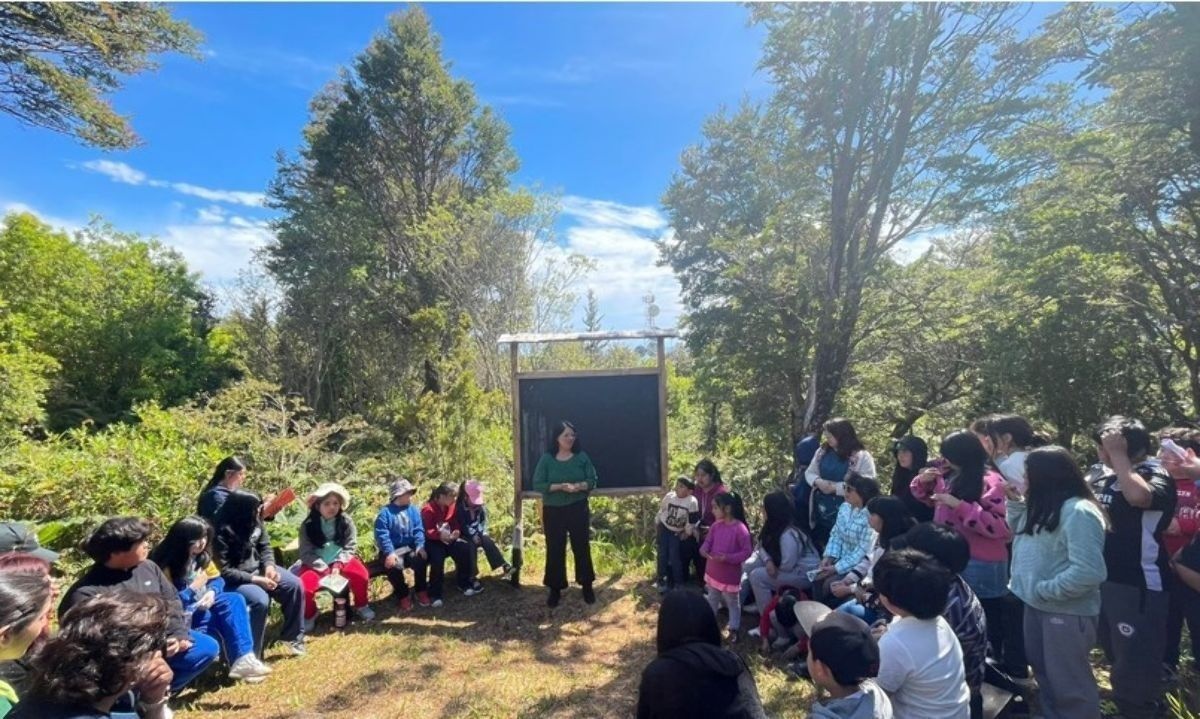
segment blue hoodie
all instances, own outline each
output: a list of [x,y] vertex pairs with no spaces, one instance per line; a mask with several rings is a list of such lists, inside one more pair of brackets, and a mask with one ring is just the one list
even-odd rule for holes
[[402,507],[389,503],[379,511],[374,524],[374,533],[376,545],[382,555],[389,555],[401,547],[408,547],[414,551],[424,549],[425,541],[422,519],[418,508],[412,504]]

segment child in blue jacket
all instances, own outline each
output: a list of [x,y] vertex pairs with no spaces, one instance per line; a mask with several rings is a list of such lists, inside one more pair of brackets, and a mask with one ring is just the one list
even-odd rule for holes
[[383,565],[401,609],[405,611],[411,610],[412,604],[404,572],[405,567],[412,569],[414,576],[414,585],[419,605],[426,607],[432,603],[427,592],[427,559],[422,519],[418,508],[411,503],[415,487],[407,479],[399,478],[390,485],[390,502],[379,511],[374,524],[374,533],[380,561]]
[[487,533],[487,513],[484,503],[484,487],[481,482],[472,479],[460,484],[456,512],[462,525],[466,541],[477,549],[482,548],[493,572],[502,569],[502,575],[508,575],[512,569],[493,539]]

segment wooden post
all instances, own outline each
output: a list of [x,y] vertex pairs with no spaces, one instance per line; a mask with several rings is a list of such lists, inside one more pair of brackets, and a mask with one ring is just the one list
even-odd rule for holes
[[665,356],[665,339],[662,335],[656,338],[658,374],[659,372],[658,401],[659,407],[660,457],[662,480],[662,485],[665,489],[670,486],[669,468],[668,463],[666,390],[667,378]]
[[521,450],[519,376],[519,342],[513,341],[510,346],[512,409],[513,460],[514,470],[514,524],[512,550],[512,566],[511,581],[513,586],[519,586],[521,568],[523,564],[523,519]]

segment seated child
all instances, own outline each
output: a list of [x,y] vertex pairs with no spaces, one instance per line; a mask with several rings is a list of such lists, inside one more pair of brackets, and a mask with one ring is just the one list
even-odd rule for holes
[[851,472],[845,482],[845,501],[838,510],[837,516],[829,537],[813,588],[815,599],[836,605],[842,603],[831,587],[834,582],[842,582],[849,572],[873,552],[877,539],[877,533],[870,523],[866,504],[880,494],[879,481]]
[[657,518],[657,548],[659,591],[664,593],[685,583],[685,567],[682,554],[682,542],[696,535],[696,529],[700,516],[698,500],[692,493],[696,485],[691,479],[685,476],[681,476],[676,479],[675,489],[663,497]]
[[502,576],[507,576],[513,567],[507,562],[493,539],[487,533],[487,513],[484,503],[484,487],[481,482],[471,479],[463,483],[459,490],[456,506],[456,510],[465,533],[468,544],[476,548],[482,548],[492,570],[501,570]]
[[176,522],[150,554],[150,558],[161,570],[178,592],[185,618],[190,618],[190,627],[221,641],[230,660],[229,678],[254,683],[263,681],[272,670],[256,656],[248,609],[245,599],[235,592],[227,591],[210,554],[214,535],[211,525],[200,516],[188,516]]
[[323,577],[332,574],[340,575],[347,580],[355,613],[363,620],[370,621],[376,616],[368,604],[369,572],[355,554],[357,547],[357,531],[355,525],[345,514],[350,504],[350,495],[344,487],[336,483],[324,483],[308,496],[309,513],[300,526],[299,543],[301,569],[298,576],[304,588],[304,632],[311,632],[317,613],[315,594]]
[[390,502],[378,512],[374,525],[375,542],[388,579],[401,610],[408,611],[413,608],[404,572],[405,566],[412,569],[417,600],[420,605],[427,607],[432,604],[427,591],[427,556],[425,548],[425,536],[420,511],[411,503],[415,488],[407,479],[397,478],[391,484],[389,490]]
[[805,601],[796,604],[794,608],[796,619],[809,638],[808,667],[812,680],[829,694],[829,701],[812,705],[810,719],[893,719],[892,705],[887,695],[871,679],[880,672],[880,649],[868,625],[859,618],[840,612],[835,612],[819,602]]
[[913,549],[900,549],[886,552],[874,566],[874,583],[882,604],[894,617],[879,642],[880,664],[877,683],[890,697],[896,719],[969,719],[970,692],[966,684],[961,647],[950,626],[940,614],[945,610],[953,574],[929,555]]
[[432,607],[442,607],[443,586],[445,561],[448,557],[454,560],[457,586],[468,597],[482,592],[483,588],[475,576],[476,554],[473,546],[469,545],[463,537],[461,519],[455,510],[456,486],[443,482],[434,489],[429,500],[421,510],[422,523],[426,536],[425,546],[429,563],[429,593],[432,599]]

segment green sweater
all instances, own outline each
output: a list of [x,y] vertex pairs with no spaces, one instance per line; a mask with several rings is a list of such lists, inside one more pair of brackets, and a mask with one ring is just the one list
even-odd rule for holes
[[1105,526],[1102,512],[1092,501],[1072,497],[1062,506],[1059,526],[1052,532],[1041,530],[1033,535],[1021,533],[1026,521],[1026,504],[1008,500],[1006,518],[1013,532],[1010,590],[1027,604],[1043,612],[1083,616],[1098,616],[1101,606],[1100,585],[1108,576],[1104,558]]
[[578,492],[550,491],[549,487],[553,484],[587,482],[589,491],[597,487],[597,476],[595,468],[587,454],[581,451],[564,461],[557,460],[554,455],[547,453],[541,457],[534,471],[533,484],[534,490],[542,494],[544,506],[564,506],[587,500],[589,492]]

